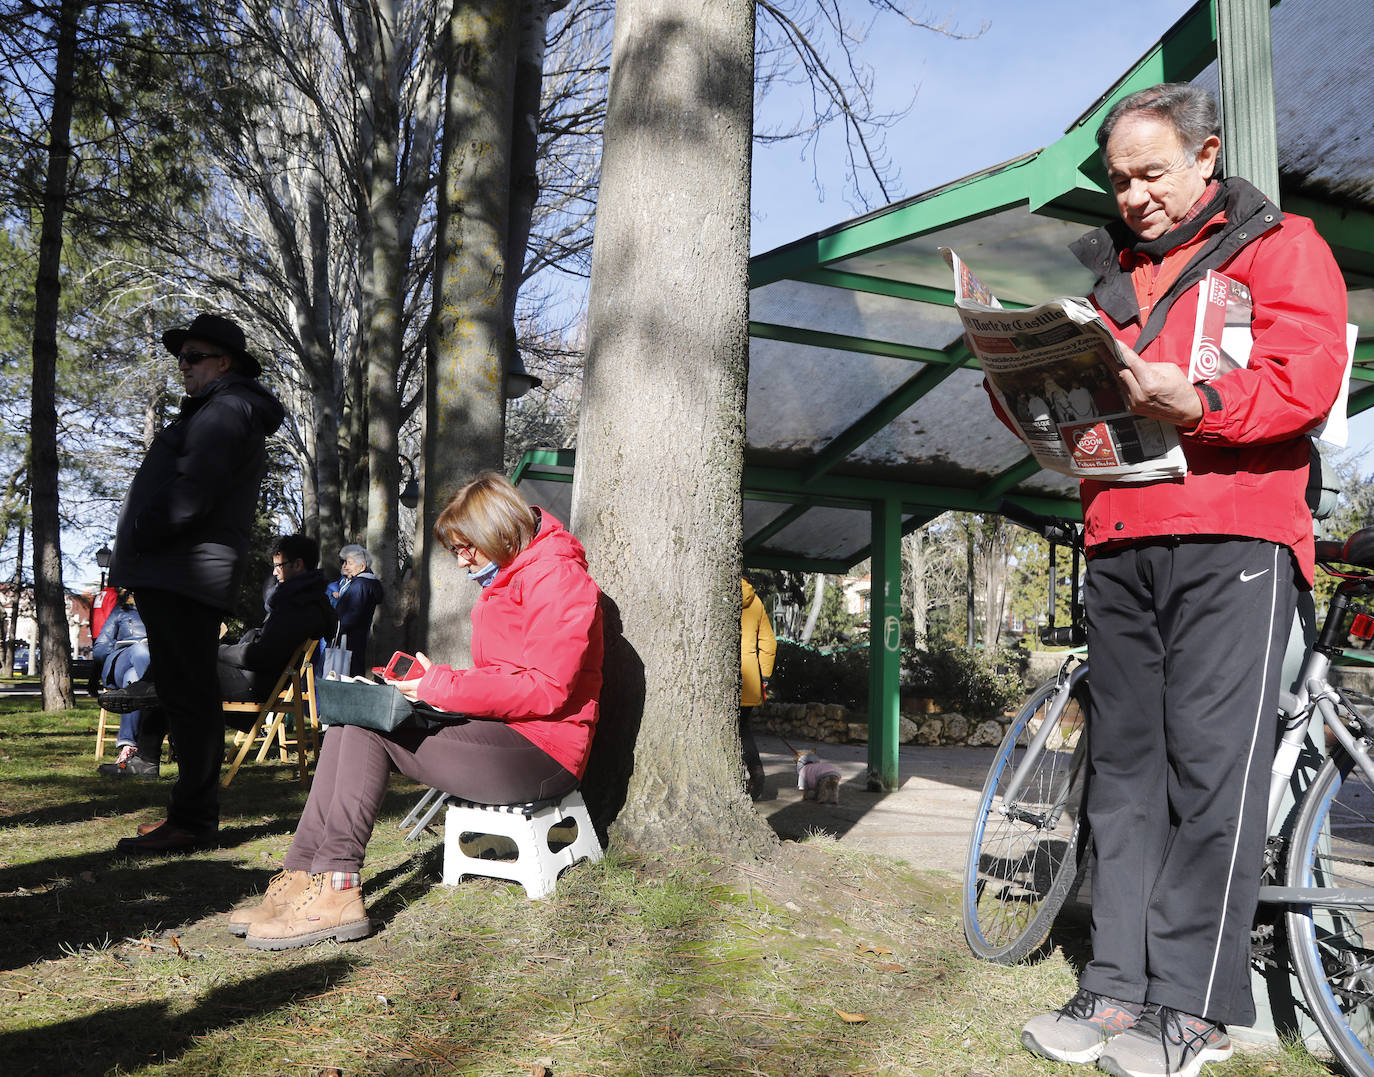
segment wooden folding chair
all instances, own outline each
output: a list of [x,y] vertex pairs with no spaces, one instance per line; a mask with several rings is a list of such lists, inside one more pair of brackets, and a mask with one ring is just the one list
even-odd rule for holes
[[112,717],[102,705],[99,715],[96,739],[95,757],[98,761],[103,758],[104,748],[106,737],[117,734],[118,723],[113,715]]
[[[263,762],[275,742],[282,762],[288,761],[288,748],[296,749],[299,779],[303,787],[308,783],[309,754],[318,755],[319,727],[312,659],[319,640],[305,641],[297,650],[267,699],[261,703],[225,701],[221,706],[225,712],[254,713],[253,724],[249,732],[236,732],[234,743],[238,750],[221,784],[227,788],[255,742],[259,746],[256,761]],[[287,717],[291,717],[292,735],[288,737],[286,727]]]

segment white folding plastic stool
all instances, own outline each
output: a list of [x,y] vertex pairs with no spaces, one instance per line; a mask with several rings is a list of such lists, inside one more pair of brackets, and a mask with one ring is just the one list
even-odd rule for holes
[[[481,805],[451,796],[447,798],[442,883],[456,886],[466,874],[513,880],[522,884],[531,900],[552,894],[561,871],[583,859],[596,863],[604,854],[579,790],[573,790],[558,801],[541,801],[523,805]],[[513,840],[518,855],[515,860],[490,859],[471,854],[479,847],[474,840],[463,841],[465,834],[474,837],[497,835]],[[551,847],[550,830],[575,823],[576,835],[572,842],[555,851]]]

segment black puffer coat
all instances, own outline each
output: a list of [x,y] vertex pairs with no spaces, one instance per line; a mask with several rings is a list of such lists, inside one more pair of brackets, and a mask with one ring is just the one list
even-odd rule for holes
[[203,395],[184,399],[181,414],[157,435],[136,474],[121,509],[110,576],[111,584],[129,589],[150,588],[175,592],[225,611],[232,609],[240,566],[245,554],[266,463],[265,440],[281,426],[285,413],[281,404],[257,380],[229,373],[213,383]]
[[220,662],[257,672],[276,675],[282,671],[298,646],[306,640],[332,637],[336,624],[336,614],[326,594],[326,582],[323,572],[317,569],[303,572],[276,586],[267,599],[267,616],[261,628],[250,629],[236,644],[220,646]]

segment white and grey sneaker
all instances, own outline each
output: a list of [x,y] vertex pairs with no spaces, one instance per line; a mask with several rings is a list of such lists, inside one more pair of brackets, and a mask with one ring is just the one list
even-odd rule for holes
[[1109,1041],[1134,1026],[1141,1017],[1143,1006],[1138,1003],[1126,1002],[1080,988],[1072,999],[1058,1010],[1033,1017],[1023,1028],[1021,1038],[1022,1044],[1035,1054],[1061,1062],[1088,1063],[1098,1059]]
[[1234,1050],[1224,1026],[1168,1007],[1161,1007],[1146,1013],[1132,1029],[1112,1041],[1097,1061],[1098,1068],[1115,1077],[1196,1077],[1204,1064],[1229,1058]]

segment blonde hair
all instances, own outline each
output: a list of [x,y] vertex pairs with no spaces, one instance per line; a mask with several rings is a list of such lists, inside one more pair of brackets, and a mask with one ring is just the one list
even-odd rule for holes
[[535,513],[505,476],[493,471],[480,474],[451,495],[438,516],[433,529],[434,538],[450,552],[455,546],[470,545],[489,560],[501,566],[508,564],[532,541],[537,529]]

